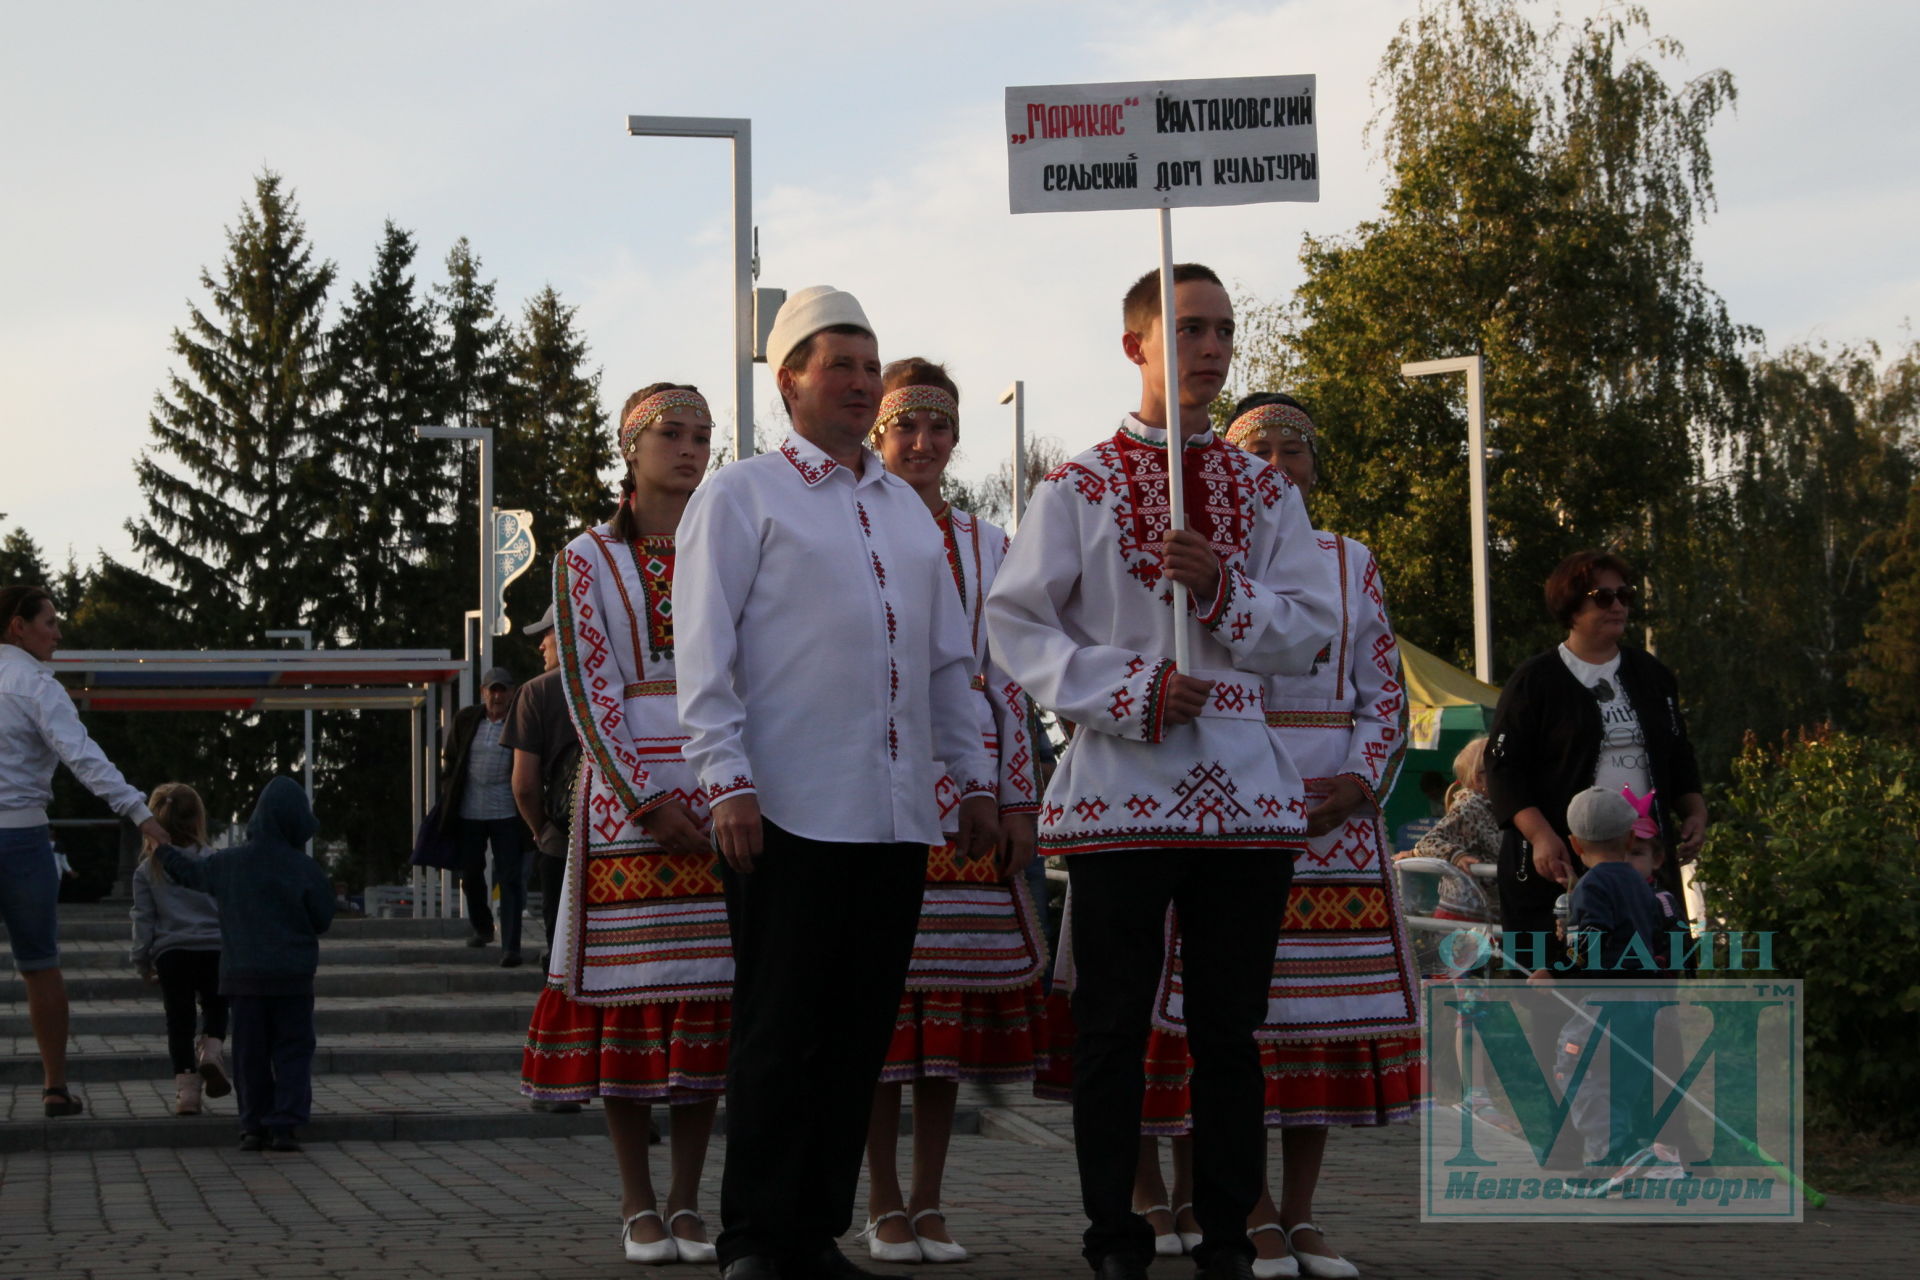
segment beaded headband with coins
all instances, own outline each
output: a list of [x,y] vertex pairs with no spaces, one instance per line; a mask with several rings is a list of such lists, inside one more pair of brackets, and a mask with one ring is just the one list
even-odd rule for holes
[[642,400],[627,415],[617,435],[622,458],[631,458],[641,433],[670,410],[677,409],[697,410],[711,421],[711,413],[707,401],[699,392],[680,388],[669,388]]
[[912,385],[898,388],[882,397],[870,437],[876,440],[894,423],[911,412],[930,411],[944,415],[952,426],[956,442],[958,435],[957,399],[941,387],[929,385]]
[[1235,418],[1226,432],[1225,439],[1228,444],[1241,448],[1257,437],[1270,434],[1279,440],[1298,439],[1317,453],[1317,431],[1311,418],[1305,411],[1294,405],[1270,403],[1252,408]]

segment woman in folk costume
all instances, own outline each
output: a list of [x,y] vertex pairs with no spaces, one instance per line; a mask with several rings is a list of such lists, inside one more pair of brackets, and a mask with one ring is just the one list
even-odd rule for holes
[[[1040,785],[1028,727],[1026,694],[988,659],[984,599],[1009,545],[1006,534],[988,521],[955,508],[941,496],[942,478],[958,441],[957,388],[942,366],[916,358],[893,362],[883,372],[883,395],[872,437],[887,469],[919,493],[943,533],[955,586],[960,594],[978,664],[974,681],[986,747],[998,764],[1002,842],[995,860],[962,860],[952,845],[930,851],[921,920],[893,1039],[875,1096],[868,1136],[870,1191],[866,1235],[873,1258],[888,1261],[958,1262],[969,1255],[949,1234],[940,1208],[942,1177],[960,1081],[1023,1081],[1032,1079],[1042,1026],[1040,980],[1046,947],[1023,871],[1034,856]],[[914,1085],[913,1172],[910,1192],[904,1196],[895,1169],[902,1083]],[[950,781],[941,781],[943,812],[953,804]]]
[[[547,980],[533,1014],[523,1064],[522,1093],[548,1103],[602,1098],[622,1180],[622,1250],[632,1262],[711,1262],[715,1256],[697,1207],[699,1179],[725,1078],[733,968],[718,860],[705,832],[708,807],[682,751],[685,735],[677,719],[671,600],[675,535],[685,504],[707,471],[713,422],[705,401],[693,387],[659,383],[634,394],[623,407],[618,442],[627,467],[620,509],[611,521],[579,535],[555,560],[556,633],[568,707],[583,753],[573,806],[561,910]],[[673,1106],[670,1185],[665,1206],[656,1201],[648,1163],[650,1106],[658,1100]]]
[[[1404,756],[1408,708],[1399,654],[1386,609],[1379,566],[1365,545],[1348,538],[1317,532],[1318,547],[1333,562],[1339,593],[1340,630],[1311,675],[1271,678],[1267,721],[1307,782],[1309,846],[1297,862],[1261,1047],[1267,1085],[1267,1125],[1281,1129],[1282,1185],[1277,1207],[1269,1190],[1249,1218],[1259,1278],[1301,1274],[1333,1280],[1358,1275],[1358,1269],[1335,1252],[1313,1222],[1313,1198],[1331,1125],[1369,1126],[1411,1121],[1426,1104],[1417,988],[1380,811]],[[1285,395],[1261,392],[1240,401],[1226,440],[1282,469],[1309,498],[1319,478],[1317,428],[1303,407]],[[1178,1009],[1178,966],[1172,966],[1162,1008],[1174,1023]]]

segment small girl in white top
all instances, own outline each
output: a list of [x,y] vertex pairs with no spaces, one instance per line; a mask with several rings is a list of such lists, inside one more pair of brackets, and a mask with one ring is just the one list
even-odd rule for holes
[[[155,856],[156,842],[145,840],[145,854],[133,875],[133,945],[130,960],[148,982],[160,985],[164,1004],[169,1052],[175,1076],[174,1114],[191,1117],[202,1112],[202,1095],[219,1098],[231,1091],[224,1058],[229,1006],[219,990],[220,936],[218,907],[211,895],[172,882]],[[158,787],[147,802],[157,821],[168,831],[168,843],[199,860],[209,855],[204,801],[190,785],[175,782]],[[201,1034],[195,1041],[197,1000]]]

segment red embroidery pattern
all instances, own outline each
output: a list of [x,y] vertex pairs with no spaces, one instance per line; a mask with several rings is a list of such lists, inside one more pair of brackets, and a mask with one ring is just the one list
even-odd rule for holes
[[[1114,494],[1113,514],[1120,533],[1119,551],[1133,577],[1152,588],[1159,578],[1160,550],[1170,524],[1169,482],[1165,468],[1165,447],[1123,429],[1093,451],[1112,477],[1106,488]],[[1207,539],[1223,562],[1243,561],[1248,551],[1255,513],[1253,501],[1272,506],[1258,481],[1271,467],[1212,437],[1203,447],[1189,446],[1182,461],[1187,525]]]
[[565,682],[577,725],[584,729],[582,747],[623,805],[638,808],[651,773],[635,753],[608,740],[624,723],[623,681],[617,678],[610,641],[598,625],[592,599],[595,583],[594,564],[570,546],[562,554],[556,583],[557,627]]
[[1084,821],[1096,821],[1111,807],[1099,795],[1094,797],[1076,802],[1073,807],[1077,815]]
[[1247,687],[1241,685],[1222,681],[1216,683],[1213,690],[1212,703],[1217,710],[1238,712],[1246,709],[1249,702]]
[[1284,810],[1284,806],[1277,797],[1263,793],[1256,798],[1255,803],[1264,817],[1271,819],[1278,818]]
[[1164,736],[1167,686],[1176,669],[1171,661],[1162,660],[1148,681],[1146,707],[1143,713],[1143,738],[1150,742],[1160,742]]
[[675,551],[673,535],[655,535],[638,538],[630,547],[641,583],[650,658],[656,661],[670,659],[673,654],[673,632],[671,590]]
[[886,586],[886,571],[884,565],[875,551],[870,553],[872,568],[879,586],[884,590]]
[[839,465],[830,459],[823,459],[811,465],[802,458],[792,443],[788,441],[782,445],[781,452],[809,487],[816,485],[830,474]]
[[1131,711],[1135,701],[1135,696],[1124,686],[1114,692],[1109,705],[1109,712],[1116,721],[1124,720]]
[[1057,824],[1064,815],[1064,807],[1055,803],[1049,803],[1044,806],[1043,825],[1052,826]]
[[1135,794],[1125,803],[1136,818],[1146,818],[1151,816],[1162,807],[1161,803],[1156,797]]
[[872,536],[872,528],[870,520],[863,503],[856,501],[858,519],[864,535],[871,539]]
[[1237,786],[1218,762],[1204,762],[1196,765],[1175,789],[1178,800],[1167,816],[1190,819],[1194,832],[1204,832],[1209,822],[1214,823],[1216,832],[1226,833],[1230,820],[1250,816],[1250,811],[1237,798]]
[[707,788],[707,796],[709,805],[715,804],[724,798],[739,792],[753,789],[753,784],[750,778],[744,775],[736,775],[730,782]]

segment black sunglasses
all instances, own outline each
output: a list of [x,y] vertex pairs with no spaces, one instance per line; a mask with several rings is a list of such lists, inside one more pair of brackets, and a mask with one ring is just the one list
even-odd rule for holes
[[1628,584],[1617,588],[1599,588],[1587,591],[1586,597],[1594,601],[1597,606],[1603,609],[1611,608],[1617,599],[1620,604],[1632,606],[1637,598],[1637,590]]

